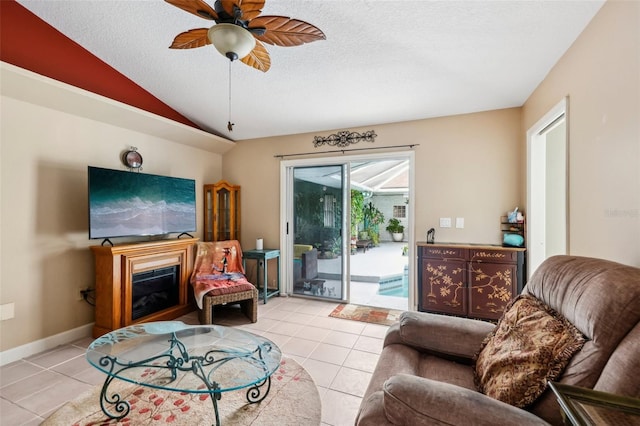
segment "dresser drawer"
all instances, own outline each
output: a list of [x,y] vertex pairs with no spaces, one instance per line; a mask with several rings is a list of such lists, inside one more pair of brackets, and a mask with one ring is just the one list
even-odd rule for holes
[[421,257],[425,258],[440,259],[466,259],[468,253],[468,249],[464,248],[452,247],[427,247],[423,246],[421,249]]
[[481,262],[504,263],[517,263],[518,259],[518,251],[512,250],[503,250],[481,249],[470,249],[469,254],[469,259],[474,262]]

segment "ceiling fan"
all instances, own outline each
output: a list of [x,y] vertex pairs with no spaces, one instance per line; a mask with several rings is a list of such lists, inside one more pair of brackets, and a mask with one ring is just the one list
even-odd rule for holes
[[210,44],[214,45],[218,51],[232,61],[239,59],[245,64],[265,72],[269,70],[271,64],[269,54],[263,43],[286,47],[297,46],[326,38],[323,32],[313,25],[303,21],[283,16],[260,16],[266,0],[216,0],[213,7],[202,0],[164,0],[169,3],[188,12],[203,18],[214,21],[216,24],[209,28],[192,29],[176,36],[170,48],[177,49],[186,49],[200,47]]

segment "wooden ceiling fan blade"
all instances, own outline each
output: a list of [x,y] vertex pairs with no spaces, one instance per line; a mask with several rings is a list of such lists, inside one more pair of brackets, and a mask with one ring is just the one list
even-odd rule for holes
[[[222,7],[225,12],[230,16],[234,16],[234,6],[237,6],[237,2],[234,0],[218,0],[216,3],[219,1],[219,3]],[[219,11],[220,10],[218,6],[217,3],[216,8],[217,6]]]
[[249,25],[249,29],[256,28],[265,28],[264,34],[253,34],[257,39],[266,43],[286,47],[302,45],[303,44],[326,39],[325,35],[320,29],[309,23],[300,20],[282,16],[261,16],[252,20]]
[[202,47],[211,43],[208,37],[208,28],[202,28],[200,29],[194,29],[178,34],[169,48],[176,49],[188,49],[193,48]]
[[251,20],[256,18],[261,13],[265,3],[265,0],[240,0],[240,7],[243,13],[243,19],[247,20]]
[[269,70],[271,65],[270,56],[268,52],[263,44],[256,40],[256,44],[254,48],[248,55],[241,59],[243,63],[266,73]]
[[186,11],[202,18],[212,20],[218,20],[218,15],[212,7],[208,4],[202,0],[165,0],[166,2]]
[[242,20],[248,21],[255,18],[260,14],[265,3],[265,0],[219,0],[222,6],[226,13],[233,17],[234,15],[234,6],[236,6],[241,10],[242,14]]

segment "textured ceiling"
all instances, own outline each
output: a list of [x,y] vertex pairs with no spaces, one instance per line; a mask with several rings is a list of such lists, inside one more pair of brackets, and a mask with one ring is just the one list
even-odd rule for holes
[[263,73],[238,62],[231,63],[231,121],[235,123],[234,132],[228,132],[226,127],[229,116],[229,62],[211,46],[187,50],[167,49],[176,34],[190,29],[206,27],[212,23],[158,0],[97,1],[83,0],[32,1],[18,0],[21,4],[205,130],[235,140],[340,129],[521,106],[602,5],[604,1],[387,1],[267,0],[262,14],[288,16],[310,22],[323,30],[328,39],[301,46],[286,48],[267,45],[272,64],[269,72]]

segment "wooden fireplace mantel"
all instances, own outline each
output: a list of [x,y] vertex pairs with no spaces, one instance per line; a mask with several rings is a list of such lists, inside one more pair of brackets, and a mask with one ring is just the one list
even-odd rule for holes
[[[95,260],[95,293],[96,297],[95,322],[92,336],[97,337],[122,327],[137,323],[174,319],[193,310],[194,306],[190,302],[189,280],[193,269],[195,244],[198,238],[185,238],[183,239],[161,240],[149,242],[125,244],[113,246],[91,246]],[[134,320],[132,318],[132,280],[133,274],[150,271],[171,266],[179,266],[179,299],[176,305]]]

